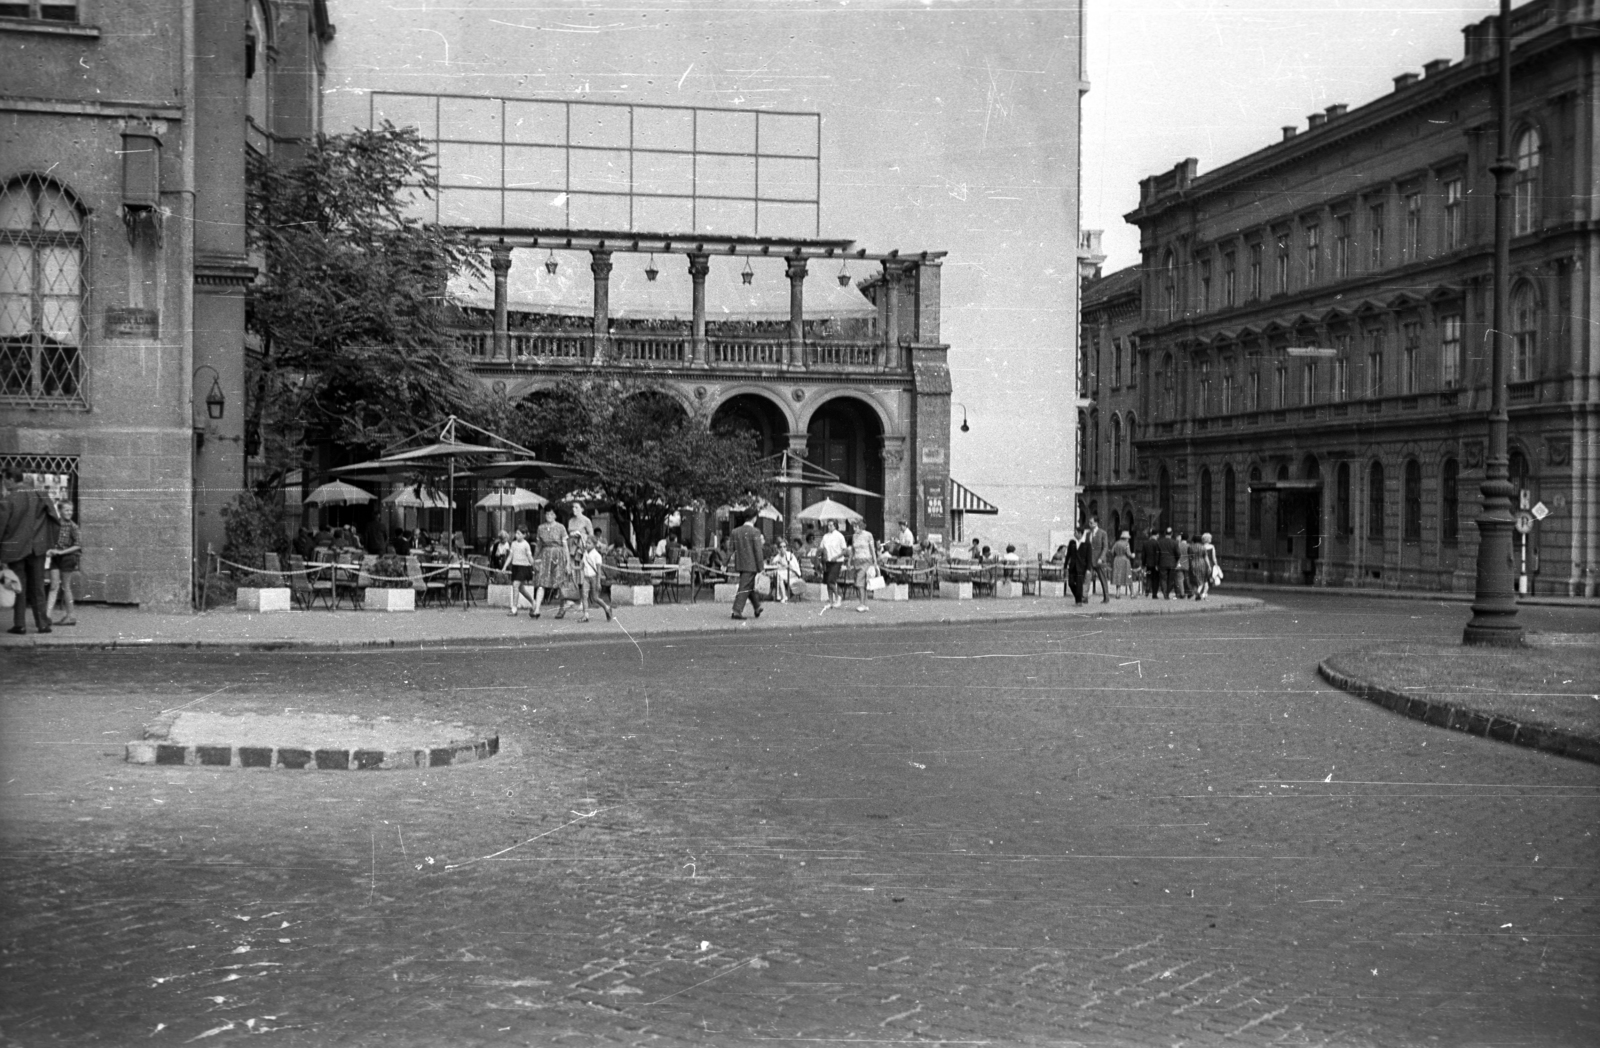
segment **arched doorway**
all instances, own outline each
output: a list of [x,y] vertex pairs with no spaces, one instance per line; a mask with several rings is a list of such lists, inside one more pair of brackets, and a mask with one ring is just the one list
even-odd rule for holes
[[[1299,508],[1302,515],[1301,525],[1305,536],[1305,552],[1302,566],[1303,582],[1308,585],[1315,584],[1322,559],[1322,490],[1320,484],[1316,487],[1308,489],[1299,501]],[[1321,482],[1320,465],[1315,455],[1308,454],[1302,462],[1301,473],[1304,480]]]
[[732,397],[718,406],[712,416],[711,427],[714,432],[747,433],[754,437],[760,456],[765,457],[780,453],[787,449],[788,423],[781,409],[769,398],[756,394],[747,393]]
[[1158,508],[1160,517],[1159,527],[1163,529],[1173,526],[1172,503],[1171,476],[1167,466],[1164,462],[1160,467],[1158,477]]
[[[876,411],[866,403],[853,397],[843,396],[827,401],[812,415],[807,428],[807,460],[839,476],[844,483],[881,494],[884,489],[882,446],[883,429]],[[867,528],[877,537],[882,538],[884,499],[856,495],[830,494],[807,489],[806,498],[811,502],[826,495],[862,514]]]

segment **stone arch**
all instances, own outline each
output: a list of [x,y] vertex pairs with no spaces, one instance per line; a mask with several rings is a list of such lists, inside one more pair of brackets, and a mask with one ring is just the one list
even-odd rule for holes
[[793,420],[783,404],[765,391],[751,390],[723,397],[711,412],[710,424],[713,431],[730,430],[752,433],[756,438],[759,455],[764,458],[786,450]]
[[[882,408],[869,396],[840,392],[811,407],[806,420],[807,460],[839,476],[844,483],[883,495],[885,491],[885,467],[882,454],[883,438],[891,432]],[[861,513],[869,530],[881,538],[885,505],[884,499],[855,495],[833,494],[829,496]]]

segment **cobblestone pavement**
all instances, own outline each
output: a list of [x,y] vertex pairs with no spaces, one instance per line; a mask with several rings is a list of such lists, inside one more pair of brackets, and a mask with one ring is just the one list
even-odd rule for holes
[[[204,1044],[362,1045],[943,1043],[1133,1045],[1588,1045],[1600,1041],[1599,768],[1408,721],[1318,682],[1317,659],[1383,637],[1435,640],[1460,633],[1462,608],[1302,597],[1250,614],[675,637],[524,650],[263,654],[37,653],[0,662],[0,1037],[8,1044]],[[507,751],[485,763],[423,772],[302,773],[131,766],[121,761],[123,743],[157,712],[181,706],[221,711],[293,709],[497,722]],[[1524,620],[1549,630],[1593,630],[1578,612],[1544,608]]]

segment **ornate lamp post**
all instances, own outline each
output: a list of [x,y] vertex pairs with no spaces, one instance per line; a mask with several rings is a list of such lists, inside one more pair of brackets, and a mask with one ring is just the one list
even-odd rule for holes
[[1512,178],[1516,168],[1509,155],[1510,145],[1511,77],[1510,0],[1501,0],[1498,22],[1499,46],[1497,156],[1490,169],[1495,177],[1495,249],[1493,273],[1494,299],[1490,407],[1482,509],[1476,521],[1480,537],[1476,566],[1476,584],[1472,618],[1463,631],[1464,645],[1520,646],[1524,633],[1518,621],[1512,569],[1512,496],[1515,490],[1508,477],[1508,432],[1507,371],[1510,312],[1509,288]]

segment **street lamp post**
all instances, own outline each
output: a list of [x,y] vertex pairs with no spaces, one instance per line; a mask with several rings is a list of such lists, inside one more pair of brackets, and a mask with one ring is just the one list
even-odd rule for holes
[[1512,178],[1516,168],[1510,157],[1511,65],[1510,0],[1501,0],[1497,29],[1499,38],[1497,156],[1490,169],[1495,178],[1495,249],[1493,273],[1494,305],[1490,379],[1491,393],[1482,509],[1476,520],[1480,538],[1476,564],[1476,584],[1471,619],[1463,631],[1464,645],[1518,646],[1522,643],[1523,627],[1518,623],[1512,564],[1512,497],[1514,490],[1508,476],[1508,434],[1507,371],[1510,312],[1509,288]]

